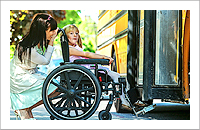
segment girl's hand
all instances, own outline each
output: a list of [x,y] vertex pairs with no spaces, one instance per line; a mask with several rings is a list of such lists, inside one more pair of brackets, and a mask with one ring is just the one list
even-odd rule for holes
[[103,59],[109,59],[109,64],[110,64],[115,60],[113,58],[106,56],[104,56]]

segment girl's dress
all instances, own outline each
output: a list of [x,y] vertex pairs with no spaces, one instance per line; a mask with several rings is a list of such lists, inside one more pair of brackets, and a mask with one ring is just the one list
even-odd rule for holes
[[[103,69],[107,71],[109,76],[115,81],[113,82],[118,82],[118,78],[121,76],[119,74],[113,71],[109,70],[109,68],[101,66],[102,65],[98,65],[99,70],[100,69]],[[69,57],[70,61],[71,62],[72,62],[77,59],[87,59],[89,58],[78,56],[73,55]],[[94,65],[88,64],[85,64],[81,65],[89,69],[93,69],[92,65],[93,66]],[[80,51],[82,51],[84,50],[77,45],[74,47],[70,45],[68,46],[71,47],[72,47]],[[104,73],[103,71],[102,73]]]
[[[16,110],[28,108],[32,106],[41,100],[42,100],[42,91],[43,83],[47,75],[43,73],[38,71],[37,66],[38,65],[45,65],[49,64],[54,48],[53,46],[48,45],[48,47],[43,56],[41,49],[38,49],[37,46],[31,49],[31,61],[28,62],[28,56],[29,52],[27,49],[27,57],[25,58],[23,63],[22,64],[18,57],[17,50],[16,51],[14,56],[10,63],[10,94],[11,106],[13,110]],[[48,94],[52,93],[57,87],[53,86],[52,84],[49,88]]]

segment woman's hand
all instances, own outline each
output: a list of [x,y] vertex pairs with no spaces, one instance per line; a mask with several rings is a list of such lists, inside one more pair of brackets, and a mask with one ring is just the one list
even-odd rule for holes
[[49,44],[49,45],[53,46],[53,43],[57,35],[58,29],[60,28],[55,29],[57,30],[53,30]]
[[53,35],[51,37],[51,41],[54,41],[55,37],[56,39],[57,33],[59,28],[55,29],[57,30],[54,30]]

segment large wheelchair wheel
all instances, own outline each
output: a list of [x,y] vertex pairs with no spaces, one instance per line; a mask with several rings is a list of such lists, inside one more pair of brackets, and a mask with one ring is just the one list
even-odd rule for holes
[[[54,117],[59,120],[82,120],[87,119],[91,116],[92,116],[98,107],[100,101],[101,93],[101,88],[98,81],[96,77],[91,71],[84,67],[79,65],[73,64],[67,64],[59,67],[53,70],[47,77],[43,85],[42,96],[44,104],[45,107],[50,114]],[[59,95],[52,97],[48,96],[48,91],[52,88],[50,87],[54,87],[59,94]]]

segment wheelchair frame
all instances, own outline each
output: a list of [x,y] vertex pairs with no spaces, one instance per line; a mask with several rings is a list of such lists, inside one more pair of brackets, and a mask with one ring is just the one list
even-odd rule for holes
[[[109,97],[109,101],[107,105],[105,110],[100,111],[98,116],[99,120],[111,120],[112,116],[109,112],[113,103],[115,97],[118,97],[119,94],[121,94],[121,88],[125,83],[125,78],[119,78],[120,83],[115,83],[111,81],[113,80],[108,81],[109,77],[106,70],[98,69],[98,64],[105,65],[109,65],[109,60],[105,59],[78,59],[73,62],[69,62],[69,49],[67,37],[63,29],[59,29],[58,33],[62,31],[63,35],[60,38],[63,58],[64,62],[59,64],[60,66],[54,69],[47,77],[43,85],[42,96],[45,108],[50,113],[50,119],[67,120],[83,120],[87,119],[92,116],[98,107],[101,100],[106,100],[101,97],[102,92],[108,93],[110,91]],[[95,69],[94,73],[79,64],[94,64]],[[48,93],[51,89],[56,87],[55,93],[56,91],[60,95],[53,97],[48,97]],[[99,77],[100,71],[104,71],[106,77]],[[119,89],[117,90],[115,85],[119,85]],[[113,86],[110,89],[109,85]]]
[[[126,88],[126,79],[122,77],[118,78],[118,83],[113,82],[111,78],[108,76],[107,71],[102,69],[98,69],[98,64],[105,65],[109,65],[109,59],[78,59],[73,62],[69,62],[69,49],[67,37],[63,29],[59,29],[58,33],[62,31],[63,35],[60,38],[63,58],[64,62],[60,63],[60,66],[54,69],[47,77],[44,82],[42,92],[42,97],[45,108],[49,112],[51,121],[55,119],[62,120],[85,120],[92,116],[98,107],[101,100],[109,100],[105,110],[100,111],[98,116],[99,120],[111,120],[113,115],[109,112],[115,99],[120,99],[119,97],[122,93],[122,89]],[[151,105],[147,107],[140,107],[132,105],[128,97],[128,101],[132,109],[132,113],[137,116],[140,114],[144,114],[154,109],[156,105]],[[95,69],[94,73],[90,70],[85,67],[79,64],[94,64]],[[52,89],[60,95],[52,97],[48,96],[49,92],[52,92]],[[102,99],[102,92],[108,95],[109,93],[109,99]],[[105,73],[102,78],[102,73],[99,72],[102,71]]]

